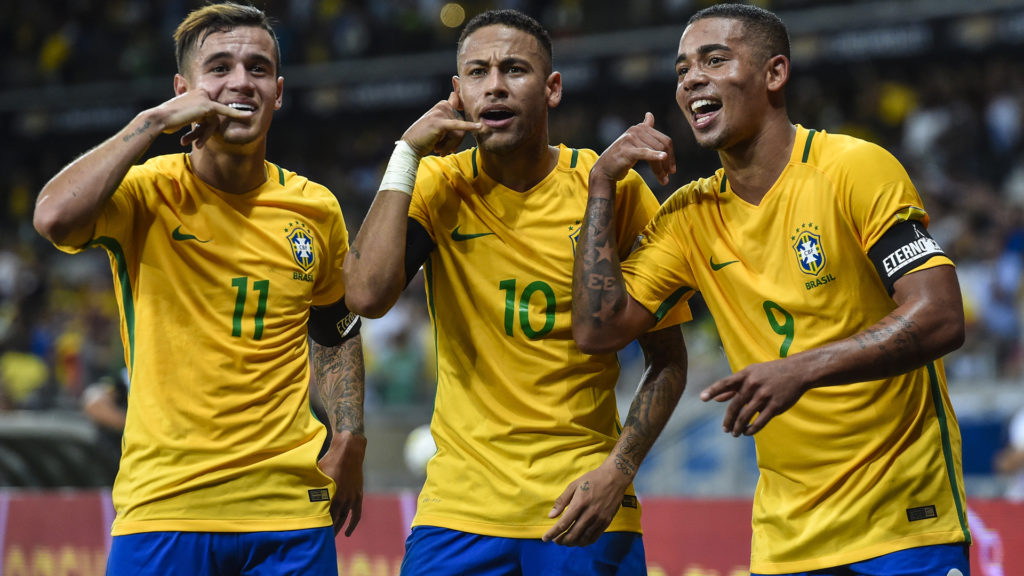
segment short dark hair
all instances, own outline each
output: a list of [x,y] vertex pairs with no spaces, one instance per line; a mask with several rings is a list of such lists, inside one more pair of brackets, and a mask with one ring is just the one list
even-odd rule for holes
[[787,29],[782,20],[775,14],[759,7],[750,5],[725,3],[710,6],[699,11],[692,16],[687,23],[687,27],[700,19],[715,18],[721,18],[739,20],[744,24],[744,31],[762,53],[763,57],[767,59],[779,54],[790,60],[790,41]]
[[175,55],[179,74],[184,74],[187,61],[198,45],[214,32],[225,32],[238,27],[257,27],[267,31],[273,40],[275,53],[275,66],[280,73],[281,61],[280,45],[272,26],[272,21],[264,12],[253,6],[229,2],[208,5],[193,11],[181,22],[173,35],[175,43]]
[[461,33],[457,47],[457,53],[459,53],[466,38],[474,32],[487,26],[498,25],[510,27],[530,34],[536,39],[547,59],[547,73],[551,72],[553,65],[553,58],[552,43],[548,32],[536,19],[516,10],[503,9],[499,10],[490,10],[477,15],[466,24]]

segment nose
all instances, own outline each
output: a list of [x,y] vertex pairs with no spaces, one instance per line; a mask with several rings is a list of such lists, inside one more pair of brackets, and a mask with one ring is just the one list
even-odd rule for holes
[[505,75],[503,74],[502,70],[495,68],[488,74],[485,86],[487,95],[492,96],[501,96],[507,94],[507,87]]
[[248,70],[245,65],[240,63],[232,68],[231,72],[227,78],[227,88],[243,92],[253,90],[254,85]]
[[706,84],[707,80],[706,76],[700,66],[694,66],[686,71],[681,83],[684,91],[689,92],[694,90]]

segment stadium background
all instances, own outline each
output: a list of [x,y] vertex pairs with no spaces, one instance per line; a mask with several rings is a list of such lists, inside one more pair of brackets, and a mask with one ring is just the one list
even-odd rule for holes
[[[83,392],[93,382],[117,377],[123,365],[108,260],[100,250],[76,257],[63,256],[34,232],[30,220],[35,195],[51,174],[128,122],[138,111],[169,98],[174,70],[171,31],[198,1],[7,0],[0,5],[0,128],[4,135],[0,165],[0,549],[4,554],[0,573],[58,573],[60,551],[89,544],[35,544],[70,531],[67,523],[89,525],[102,548],[102,527],[108,520],[103,497],[112,471],[96,429],[80,409]],[[795,74],[789,89],[791,119],[807,126],[861,136],[887,147],[908,167],[932,217],[931,232],[957,263],[968,315],[968,343],[946,359],[952,397],[962,424],[967,494],[986,513],[1011,514],[994,525],[1024,521],[1024,509],[1001,499],[1008,479],[993,473],[993,457],[1005,444],[1008,418],[1024,405],[1020,347],[1024,232],[1024,0],[908,0],[892,1],[765,0],[790,26]],[[460,23],[487,8],[518,8],[538,18],[553,34],[555,67],[563,73],[566,96],[551,117],[551,141],[600,150],[647,111],[654,112],[658,127],[673,137],[680,169],[668,187],[653,186],[662,200],[677,186],[716,169],[717,156],[697,148],[673,98],[675,49],[686,18],[708,0],[558,0],[435,1],[255,0],[275,18],[282,47],[285,102],[271,129],[268,158],[330,187],[340,199],[352,235],[369,207],[394,140],[434,102],[448,95]],[[752,442],[720,434],[721,407],[700,404],[695,393],[728,370],[711,321],[697,302],[697,319],[685,328],[690,361],[689,390],[638,476],[637,491],[649,499],[647,516],[664,517],[664,527],[647,528],[650,537],[682,535],[679,518],[710,503],[736,522],[723,533],[750,539],[746,516],[756,476]],[[403,514],[421,479],[404,464],[403,451],[409,431],[429,421],[433,376],[421,286],[413,286],[392,313],[365,326],[368,371],[366,488],[373,504],[398,515],[394,525],[375,524],[364,514],[364,536],[381,530],[401,543]],[[624,415],[641,366],[637,348],[622,352],[621,410]],[[80,517],[61,513],[53,525],[33,510],[54,512],[57,494],[88,510]],[[177,151],[176,137],[163,136],[149,154]],[[1006,556],[1023,553],[1007,537],[1021,539],[1019,530],[1001,537]],[[391,569],[368,561],[368,574]],[[72,553],[67,565],[91,565]],[[22,563],[11,555],[20,537]]]

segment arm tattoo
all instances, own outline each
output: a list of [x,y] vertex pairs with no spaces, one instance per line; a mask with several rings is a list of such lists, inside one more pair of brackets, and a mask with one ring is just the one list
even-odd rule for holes
[[646,334],[639,339],[645,354],[647,366],[631,406],[616,449],[614,461],[617,469],[625,475],[633,476],[671,416],[685,388],[687,359],[685,347],[680,328],[676,326]]
[[355,336],[334,347],[324,347],[311,340],[312,352],[312,368],[317,386],[330,418],[332,428],[335,432],[350,431],[361,436],[364,432],[363,407],[365,387],[364,369],[361,336]]
[[123,139],[124,142],[128,142],[138,136],[143,134],[150,128],[151,124],[150,120],[146,120],[143,125],[142,125],[134,131],[124,136]]
[[920,340],[919,327],[912,321],[902,316],[893,314],[876,325],[868,328],[864,332],[854,335],[854,339],[862,350],[866,350],[873,345],[882,355],[883,362],[887,363],[904,361],[908,358],[918,359],[924,356]]
[[582,266],[580,278],[583,282],[574,288],[574,300],[579,299],[581,316],[587,318],[599,327],[605,326],[609,319],[625,306],[625,290],[623,285],[619,260],[616,251],[616,240],[612,225],[614,204],[609,198],[591,197],[588,202],[580,244],[583,250]]

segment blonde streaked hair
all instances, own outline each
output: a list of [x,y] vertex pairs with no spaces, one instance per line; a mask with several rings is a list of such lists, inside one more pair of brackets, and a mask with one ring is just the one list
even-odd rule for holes
[[256,27],[267,31],[273,40],[275,53],[275,67],[280,75],[281,59],[280,46],[270,18],[262,11],[254,6],[229,2],[206,5],[191,12],[179,25],[173,35],[177,67],[179,74],[185,74],[186,65],[193,53],[211,33],[228,31],[238,27]]

